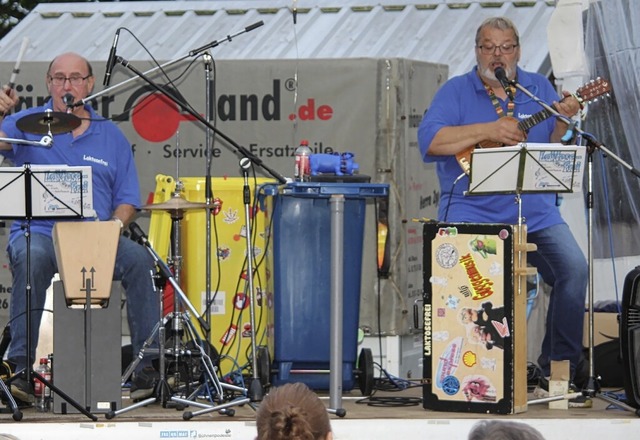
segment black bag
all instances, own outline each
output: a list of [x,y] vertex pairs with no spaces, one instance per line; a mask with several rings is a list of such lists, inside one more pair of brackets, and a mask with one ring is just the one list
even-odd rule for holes
[[[600,386],[607,388],[622,388],[624,385],[623,380],[624,374],[620,349],[620,338],[613,338],[608,341],[594,346],[594,371],[595,375],[600,377]],[[577,386],[581,387],[585,384],[589,377],[589,364],[588,360],[589,352],[587,347],[583,350],[584,358],[579,367],[574,380]]]

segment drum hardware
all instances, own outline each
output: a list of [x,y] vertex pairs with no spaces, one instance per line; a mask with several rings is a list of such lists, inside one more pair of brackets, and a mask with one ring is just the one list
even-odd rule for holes
[[[111,63],[118,63],[130,70],[135,75],[135,79],[139,78],[146,82],[153,90],[158,92],[169,99],[189,113],[194,119],[200,122],[209,130],[213,133],[226,141],[227,145],[254,164],[259,166],[281,183],[286,183],[286,179],[280,174],[266,164],[258,157],[225,134],[189,105],[180,97],[173,93],[168,93],[166,89],[153,81],[148,77],[146,73],[139,70],[127,60],[120,56],[116,56],[114,51],[113,61],[109,62],[111,68]],[[246,399],[242,398],[224,405],[220,405],[212,409],[207,406],[208,410],[224,409],[229,406],[260,400],[262,397],[262,389],[254,393],[255,387],[252,386],[252,399]],[[207,50],[220,44],[220,42],[216,41],[190,52],[188,56],[196,56]],[[246,28],[238,34],[250,31],[264,24],[259,22]],[[186,299],[178,286],[173,285],[181,294],[181,298],[186,306],[191,304]],[[198,317],[200,324],[208,333],[209,329],[208,324]],[[253,354],[255,360],[255,338],[252,342]],[[97,96],[97,94],[86,98],[81,102],[84,102]],[[260,385],[258,377],[253,380],[254,384]],[[243,388],[236,387],[238,391],[247,392]],[[172,285],[177,284],[171,275]],[[104,89],[101,93],[106,93],[108,89]],[[207,171],[207,180],[211,174]],[[182,214],[178,208],[176,214]],[[209,153],[207,157],[213,157]],[[188,404],[194,404],[190,400]],[[206,204],[208,208],[212,205]],[[208,199],[211,194],[207,194]],[[199,316],[196,312],[195,316]]]
[[182,196],[179,191],[173,193],[171,198],[167,201],[158,203],[145,205],[141,207],[142,210],[153,211],[159,210],[168,212],[172,217],[172,219],[177,218],[182,218],[185,211],[199,209],[204,209],[210,206],[205,203],[197,202],[190,202],[185,199]]
[[69,132],[80,126],[81,122],[80,118],[70,113],[56,112],[48,109],[44,112],[36,113],[24,116],[16,121],[17,128],[24,132],[37,134],[48,135],[64,133]]
[[[161,316],[153,331],[134,360],[123,375],[122,384],[129,378],[144,355],[158,353],[159,361],[160,379],[153,396],[120,410],[107,413],[106,418],[111,419],[120,414],[159,401],[166,407],[172,402],[184,406],[194,405],[210,408],[209,405],[194,402],[203,387],[209,389],[209,397],[217,402],[214,410],[231,416],[236,413],[230,406],[241,405],[249,402],[249,398],[239,398],[225,403],[226,396],[225,391],[246,394],[246,390],[240,387],[221,383],[218,376],[217,356],[214,349],[205,341],[201,340],[191,320],[190,314],[182,309],[187,308],[197,319],[204,332],[209,332],[209,325],[201,318],[180,287],[179,280],[182,258],[180,254],[180,225],[184,210],[201,208],[197,205],[185,200],[180,196],[182,185],[180,184],[172,195],[174,202],[152,205],[150,209],[163,209],[170,213],[172,218],[172,243],[171,268],[159,257],[138,225],[134,223],[130,224],[131,238],[145,246],[153,257],[159,271],[159,275],[151,274],[160,292],[161,304]],[[168,281],[174,290],[173,311],[163,316],[163,289]],[[167,377],[167,356],[171,359],[173,367],[173,389]],[[193,359],[198,359],[200,369],[188,368]],[[200,387],[193,376],[194,369],[200,372]],[[158,335],[158,349],[151,348]],[[167,325],[171,325],[169,335],[165,334]],[[215,363],[210,357],[214,353]],[[184,397],[177,397],[178,392]]]

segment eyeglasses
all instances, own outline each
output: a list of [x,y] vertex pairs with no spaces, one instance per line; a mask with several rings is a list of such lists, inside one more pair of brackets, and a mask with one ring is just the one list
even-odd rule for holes
[[519,44],[514,44],[506,43],[501,45],[496,45],[490,44],[480,45],[476,46],[481,50],[481,53],[485,55],[490,55],[494,53],[496,48],[498,48],[502,54],[510,54],[514,52],[515,48],[519,46]]
[[78,76],[73,76],[69,77],[61,76],[55,75],[57,76],[49,76],[51,83],[55,86],[63,86],[67,80],[73,86],[79,86],[83,84],[85,80],[93,75],[88,75],[84,77]]

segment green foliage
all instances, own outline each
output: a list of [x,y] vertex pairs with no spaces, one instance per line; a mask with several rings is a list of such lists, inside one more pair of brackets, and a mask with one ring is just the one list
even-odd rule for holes
[[42,1],[36,0],[0,0],[0,38],[7,34],[22,18],[39,3]]

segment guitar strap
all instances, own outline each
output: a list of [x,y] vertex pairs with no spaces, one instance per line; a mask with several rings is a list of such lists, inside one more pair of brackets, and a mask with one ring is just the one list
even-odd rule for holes
[[[495,94],[491,86],[483,82],[483,84],[490,98],[498,116],[501,117],[505,116],[504,112],[499,100]],[[509,100],[507,104],[507,112],[506,116],[513,117],[514,112],[515,104],[513,100]],[[511,91],[514,97],[515,95],[515,87],[510,84]]]

